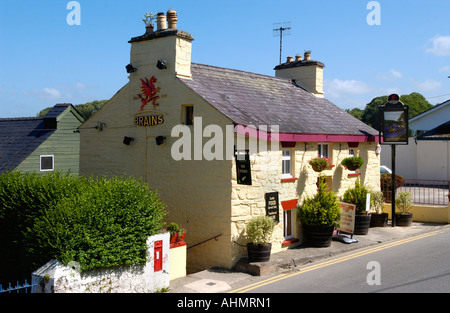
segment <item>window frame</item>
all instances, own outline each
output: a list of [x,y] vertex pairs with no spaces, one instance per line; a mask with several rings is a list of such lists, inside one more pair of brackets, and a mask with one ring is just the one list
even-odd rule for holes
[[[291,148],[282,148],[282,170],[281,168],[282,179],[288,178],[292,178],[294,177],[292,173],[293,173],[293,149]],[[288,174],[286,170],[285,172],[285,161],[288,161],[289,167],[289,172]],[[284,153],[285,151],[289,151],[289,155],[286,155],[285,157]]]
[[[41,172],[45,172],[54,171],[54,155],[40,155],[40,170]],[[43,169],[43,161],[42,163],[43,158],[51,158],[51,169]]]
[[[318,143],[318,157],[324,157],[328,159],[331,159],[330,152],[330,147],[329,143]],[[324,146],[326,146],[326,152],[327,156],[324,156],[323,154]]]
[[[295,209],[290,209],[288,210],[283,210],[283,240],[288,240],[294,238],[294,214]],[[289,215],[289,221],[288,218],[287,218]],[[290,235],[287,234],[290,233]]]

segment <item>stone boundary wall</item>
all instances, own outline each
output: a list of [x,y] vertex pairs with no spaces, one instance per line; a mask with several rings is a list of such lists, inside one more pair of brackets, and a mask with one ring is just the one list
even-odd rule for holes
[[[71,262],[66,266],[57,260],[52,260],[34,272],[33,271],[32,276],[40,284],[36,288],[36,293],[153,293],[169,287],[169,248],[170,234],[168,232],[152,236],[147,239],[147,252],[148,258],[146,264],[142,265],[121,266],[84,272],[80,272],[79,265],[77,262]],[[154,272],[155,242],[162,239],[162,254],[157,256],[162,258],[162,268],[158,271]]]

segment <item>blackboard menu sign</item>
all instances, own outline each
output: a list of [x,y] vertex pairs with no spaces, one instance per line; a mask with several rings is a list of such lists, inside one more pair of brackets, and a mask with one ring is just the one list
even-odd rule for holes
[[279,220],[279,201],[278,192],[273,192],[269,193],[265,193],[266,210],[266,215],[273,218],[278,224]]
[[237,177],[237,183],[239,184],[248,185],[252,185],[251,170],[250,160],[249,157],[249,150],[245,150],[241,151],[236,151],[235,154]]

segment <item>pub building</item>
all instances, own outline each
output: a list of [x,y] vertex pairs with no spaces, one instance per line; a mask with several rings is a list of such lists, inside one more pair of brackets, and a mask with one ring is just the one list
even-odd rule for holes
[[[158,192],[168,211],[167,221],[173,221],[187,228],[187,271],[192,272],[213,267],[231,268],[246,254],[245,227],[250,218],[259,215],[270,215],[278,221],[272,241],[272,254],[303,243],[301,226],[297,219],[296,208],[303,196],[315,194],[318,174],[307,162],[317,156],[329,157],[333,165],[323,171],[328,187],[340,195],[359,178],[363,184],[378,189],[380,184],[379,159],[377,152],[378,132],[347,113],[323,97],[323,63],[299,56],[275,67],[275,76],[270,76],[200,64],[191,63],[192,35],[177,28],[177,13],[172,10],[165,14],[159,12],[156,29],[146,28],[145,34],[131,38],[130,64],[125,67],[130,79],[105,105],[80,126],[80,173],[86,175],[132,176],[143,181]],[[350,172],[339,163],[348,155],[360,156],[365,160],[364,166],[355,172]],[[256,150],[249,147],[256,143]]]

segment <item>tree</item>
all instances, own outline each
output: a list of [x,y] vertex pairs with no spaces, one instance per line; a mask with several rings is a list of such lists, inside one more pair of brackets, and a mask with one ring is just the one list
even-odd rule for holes
[[[409,107],[409,119],[433,107],[433,105],[428,102],[422,94],[414,92],[408,95],[403,95],[399,98],[401,102]],[[374,128],[378,130],[379,126],[379,115],[378,107],[385,104],[387,102],[388,96],[378,96],[380,97],[373,98],[371,102],[367,104],[362,115],[361,120],[365,123]]]
[[356,118],[360,120],[362,120],[362,116],[364,112],[364,110],[358,108],[354,108],[352,109],[346,109],[345,111],[350,114]]
[[[83,104],[75,105],[75,107],[82,117],[86,120],[92,115],[109,100],[94,100],[94,101]],[[49,107],[40,111],[37,116],[40,117],[44,116],[54,107]]]

